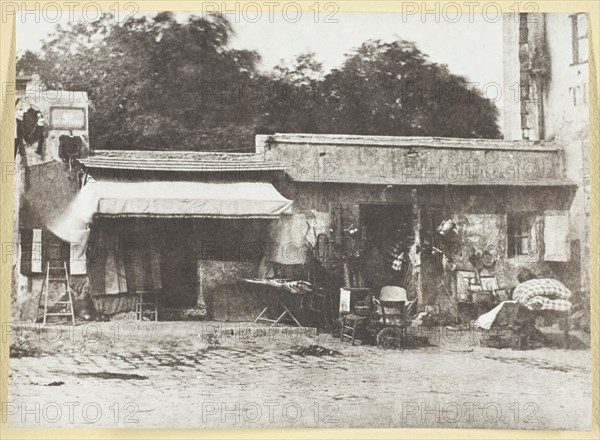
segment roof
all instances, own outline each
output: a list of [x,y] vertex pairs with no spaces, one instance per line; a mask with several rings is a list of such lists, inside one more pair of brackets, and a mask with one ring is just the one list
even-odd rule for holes
[[252,171],[273,170],[285,170],[285,164],[273,161],[266,161],[262,154],[252,153],[230,153],[214,152],[180,151],[132,150],[94,150],[89,157],[80,159],[79,162],[88,168],[138,170],[175,171],[190,172]]
[[506,140],[498,139],[463,138],[432,137],[420,136],[389,136],[321,134],[293,133],[278,133],[269,137],[270,142],[290,144],[318,144],[342,146],[343,145],[369,147],[422,147],[446,149],[504,150],[509,151],[559,151],[563,148],[547,141]]

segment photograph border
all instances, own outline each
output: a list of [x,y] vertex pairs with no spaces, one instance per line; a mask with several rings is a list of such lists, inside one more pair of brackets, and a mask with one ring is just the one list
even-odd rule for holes
[[[529,1],[459,2],[436,2],[428,1],[408,2],[416,12],[434,10],[435,4],[452,3],[467,5],[475,12],[481,12],[486,4],[494,3],[502,8],[503,12],[514,12],[517,5],[525,12],[531,12],[533,6],[537,12],[589,12],[591,46],[589,61],[590,166],[591,194],[591,243],[591,313],[592,393],[592,432],[486,429],[407,429],[403,428],[385,429],[362,428],[266,429],[118,429],[80,428],[74,429],[10,428],[4,420],[0,420],[0,437],[7,440],[48,438],[53,439],[88,438],[92,439],[121,438],[133,439],[242,438],[334,439],[395,438],[425,439],[432,438],[463,439],[467,438],[488,439],[596,439],[600,437],[599,372],[599,347],[600,273],[599,239],[600,235],[600,206],[599,202],[600,178],[600,118],[598,100],[599,79],[597,65],[599,58],[599,34],[592,29],[599,29],[600,1]],[[7,6],[18,9],[24,5],[33,9],[36,3],[56,5],[65,11],[82,9],[88,2],[52,2],[40,0],[36,2],[0,1],[2,13],[0,25],[0,81],[2,85],[1,156],[2,168],[0,190],[0,236],[2,243],[2,256],[0,267],[0,315],[2,323],[0,398],[2,404],[8,401],[9,328],[11,296],[11,260],[6,248],[12,241],[13,180],[14,171],[13,140],[15,117],[15,104],[6,94],[7,86],[15,82],[16,17]],[[202,2],[162,1],[111,1],[94,1],[106,10],[129,7],[133,4],[141,11],[187,11],[200,10]],[[339,12],[402,12],[402,2],[357,0],[359,1],[326,1],[318,3],[334,3],[339,6]],[[305,10],[310,10],[317,0],[294,0]],[[240,1],[212,2],[233,8]],[[288,2],[281,0],[275,11]]]

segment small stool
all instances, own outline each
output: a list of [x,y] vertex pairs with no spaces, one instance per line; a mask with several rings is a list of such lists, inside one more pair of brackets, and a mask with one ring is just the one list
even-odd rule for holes
[[354,344],[356,331],[359,326],[366,318],[363,316],[351,313],[343,316],[342,321],[342,328],[340,338],[341,341],[343,341],[345,337],[350,338],[353,346]]

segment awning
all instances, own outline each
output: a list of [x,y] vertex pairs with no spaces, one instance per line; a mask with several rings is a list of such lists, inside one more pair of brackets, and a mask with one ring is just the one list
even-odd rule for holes
[[72,234],[68,231],[81,229],[91,222],[94,216],[117,217],[199,218],[263,218],[268,219],[291,213],[292,201],[285,198],[269,183],[255,182],[225,183],[213,183],[170,181],[134,182],[97,181],[89,181],[81,190],[62,218],[49,228],[56,234],[64,239]]

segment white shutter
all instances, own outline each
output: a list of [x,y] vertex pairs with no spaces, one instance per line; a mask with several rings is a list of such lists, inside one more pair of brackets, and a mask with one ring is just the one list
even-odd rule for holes
[[562,262],[570,261],[569,223],[569,213],[566,211],[548,211],[545,213],[544,238],[544,243],[545,249],[544,256],[545,261]]
[[42,229],[32,229],[32,237],[31,260],[31,273],[43,273],[42,260]]
[[340,314],[347,313],[351,312],[351,291],[348,289],[341,288],[340,291],[340,305],[339,310]]

